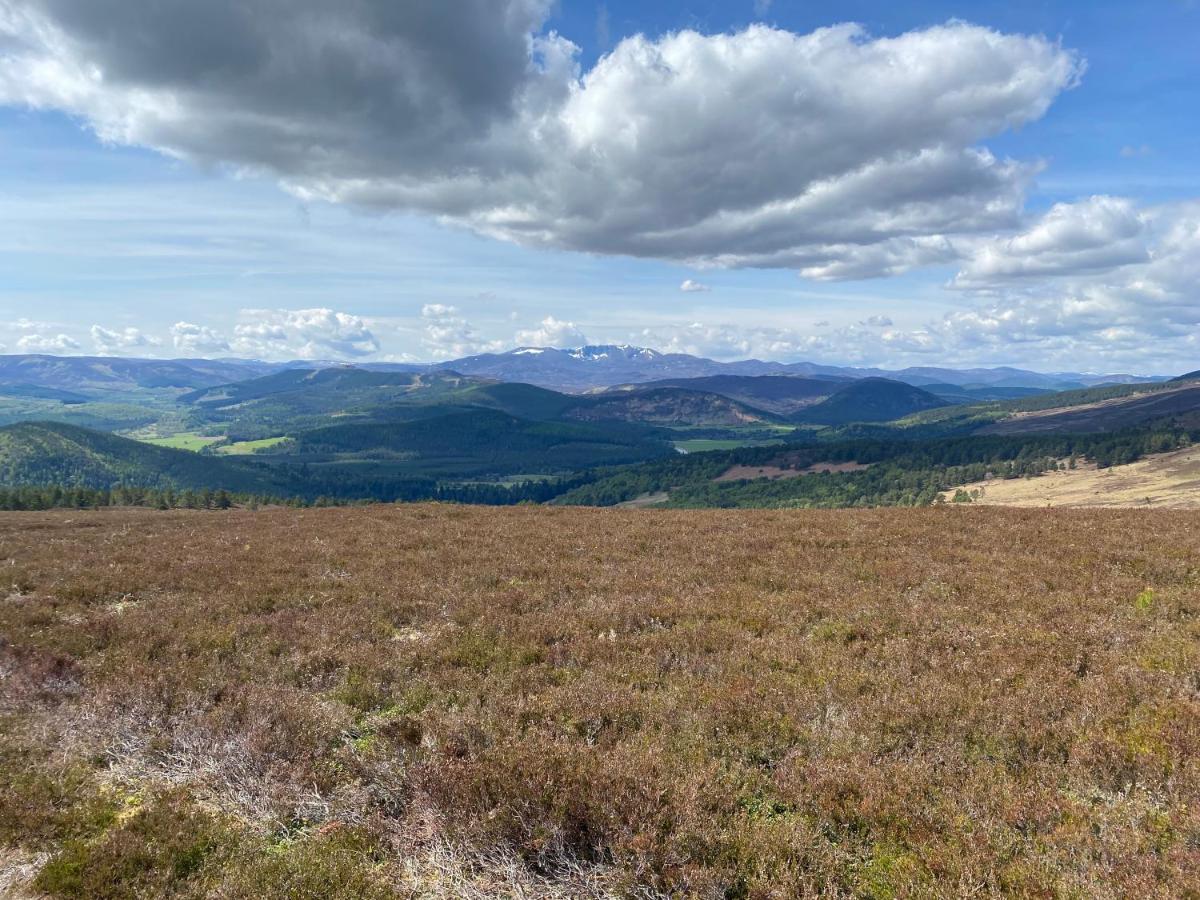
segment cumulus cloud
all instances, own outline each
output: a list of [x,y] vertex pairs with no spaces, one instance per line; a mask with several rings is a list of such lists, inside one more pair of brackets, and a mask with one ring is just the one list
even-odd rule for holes
[[70,354],[80,350],[81,346],[78,341],[66,334],[46,334],[35,333],[22,336],[17,342],[16,346],[19,353]]
[[679,290],[686,293],[703,292],[709,292],[711,289],[708,285],[692,279],[685,279],[680,285]]
[[993,346],[1026,344],[1044,348],[1068,347],[1092,358],[1112,355],[1118,351],[1179,358],[1195,350],[1200,308],[1200,201],[1136,209],[1127,201],[1110,198],[1092,198],[1079,204],[1058,206],[1017,239],[984,246],[954,283],[985,286],[985,305],[948,315],[945,326],[958,342]]
[[501,342],[484,339],[454,306],[434,303],[422,306],[421,315],[424,325],[422,345],[434,360],[455,359],[483,352],[494,352],[504,348]]
[[230,352],[231,348],[227,339],[217,331],[207,326],[181,321],[174,324],[170,330],[174,348],[185,355],[202,357],[214,354]]
[[94,323],[90,330],[90,335],[97,352],[103,355],[113,355],[140,350],[146,350],[159,346],[159,341],[143,333],[135,327],[127,327],[119,330],[109,329]]
[[379,352],[381,345],[362,317],[326,308],[296,310],[276,309],[259,309],[241,310],[242,321],[235,326],[233,346],[239,353],[270,358],[291,357],[305,359],[365,357]]
[[560,320],[551,315],[544,318],[536,328],[516,332],[515,341],[518,346],[572,348],[587,345],[587,338],[574,322]]
[[104,140],[152,147],[175,156],[272,173],[300,197],[428,213],[519,244],[721,265],[792,267],[816,278],[863,277],[943,259],[957,237],[1016,225],[1033,164],[995,158],[980,142],[1038,118],[1083,72],[1079,58],[1052,41],[957,23],[876,39],[854,25],[842,25],[801,35],[759,24],[733,34],[703,35],[691,30],[623,39],[588,71],[581,70],[577,46],[544,28],[552,0],[493,0],[327,3],[323,0],[247,3],[226,0],[4,0],[0,5],[0,102],[64,110],[85,119]]
[[1105,271],[1149,260],[1149,218],[1128,199],[1104,196],[1095,196],[1081,202],[1057,204],[1029,228],[1013,236],[982,242],[973,249],[967,263],[954,282],[959,287],[976,287],[1016,279],[1056,276]]
[[855,324],[838,326],[822,321],[807,329],[776,329],[737,324],[695,324],[643,332],[642,339],[673,350],[730,359],[751,356],[897,366],[911,364],[1021,364],[1044,370],[1079,370],[1104,359],[1104,367],[1122,367],[1134,373],[1184,371],[1196,368],[1200,342],[1200,201],[1143,208],[1115,198],[1091,198],[1053,208],[1013,238],[979,243],[955,284],[970,287],[963,308],[914,327],[897,327],[887,316],[875,315]]

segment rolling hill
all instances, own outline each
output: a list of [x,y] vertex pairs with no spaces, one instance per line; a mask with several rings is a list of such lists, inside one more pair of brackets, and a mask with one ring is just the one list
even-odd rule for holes
[[1005,435],[1050,433],[1087,433],[1110,432],[1171,418],[1190,424],[1200,421],[1200,384],[1187,381],[1172,386],[1068,407],[1050,407],[1017,414],[981,428],[978,433]]
[[672,445],[653,429],[608,423],[602,426],[596,424],[528,421],[497,410],[464,410],[407,422],[334,425],[301,433],[294,439],[295,456],[301,460],[359,461],[374,460],[393,463],[416,473],[441,477],[543,473],[640,462],[672,454]]
[[264,470],[237,461],[155,446],[114,435],[62,423],[21,423],[0,428],[0,485],[56,485],[106,488],[118,483],[155,488],[210,488],[252,493],[280,492],[284,486]]
[[38,354],[22,355],[0,355],[0,384],[20,384],[59,389],[75,392],[120,392],[138,389],[194,389],[252,378],[273,369],[275,365],[249,360],[218,360],[196,359],[163,360],[111,357],[67,357]]
[[920,388],[900,382],[879,378],[867,378],[852,383],[841,388],[825,400],[800,412],[793,417],[794,421],[813,424],[838,425],[856,422],[888,422],[921,412],[951,405],[948,401]]
[[669,426],[737,426],[767,424],[779,421],[779,417],[717,393],[673,387],[653,387],[655,388],[608,392],[581,400],[562,412],[565,418],[587,421],[603,421],[610,420]]
[[641,388],[674,387],[717,394],[766,412],[781,416],[787,416],[827,398],[841,387],[850,383],[853,379],[836,376],[764,375],[757,376],[739,375],[715,375],[695,378],[662,380],[640,385],[623,386],[611,390],[628,390],[636,387]]

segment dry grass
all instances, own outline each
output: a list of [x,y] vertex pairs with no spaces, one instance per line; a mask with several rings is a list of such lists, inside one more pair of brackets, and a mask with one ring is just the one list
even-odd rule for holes
[[[1081,462],[1076,469],[1051,472],[1029,479],[996,479],[964,485],[964,489],[972,493],[978,492],[977,502],[987,505],[1030,507],[1147,507],[1175,509],[1200,509],[1200,446],[1192,446],[1174,452],[1152,456],[1127,465],[1098,469],[1095,465]],[[956,492],[950,491],[944,496],[949,500]]]
[[296,511],[31,513],[0,517],[0,841],[26,858],[53,853],[33,888],[57,896],[410,897],[1200,897],[1200,515],[1185,512],[943,509],[815,512],[379,507]]

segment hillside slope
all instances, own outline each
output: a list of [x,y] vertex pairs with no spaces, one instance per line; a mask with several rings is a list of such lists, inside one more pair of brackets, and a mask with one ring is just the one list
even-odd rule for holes
[[0,428],[0,485],[56,485],[106,488],[118,483],[157,488],[222,488],[234,491],[270,493],[278,486],[264,471],[238,461],[205,456],[186,451],[158,447],[106,433],[60,423],[22,423]]
[[296,437],[294,451],[299,460],[315,455],[345,460],[348,454],[360,460],[390,460],[426,474],[469,476],[483,474],[531,473],[568,470],[645,461],[674,453],[671,445],[652,430],[637,426],[527,421],[497,410],[464,410],[407,422],[335,425],[304,432]]
[[1067,408],[1051,408],[1018,414],[980,429],[979,434],[1005,435],[1047,433],[1092,433],[1117,431],[1162,419],[1175,418],[1189,424],[1200,421],[1200,384],[1185,382],[1179,386]]
[[883,422],[895,420],[917,413],[951,405],[946,401],[923,389],[900,382],[878,378],[867,378],[852,383],[842,388],[825,400],[800,412],[793,417],[793,421],[824,425],[838,425],[856,422]]
[[830,396],[840,388],[850,383],[852,379],[829,376],[823,377],[807,377],[796,375],[717,375],[705,377],[669,379],[647,383],[638,387],[645,388],[672,387],[717,394],[766,412],[782,416],[787,416]]
[[[1200,509],[1200,444],[1148,457],[1129,464],[1099,468],[1093,463],[1081,462],[1076,468],[1050,471],[1033,478],[1009,479],[990,479],[963,485],[960,489],[971,495],[975,504],[997,506],[1038,507],[1145,507],[1179,509]],[[944,496],[948,501],[956,494],[957,489],[946,492]]]
[[771,423],[779,420],[777,416],[716,393],[672,387],[657,387],[622,391],[609,391],[595,397],[585,398],[564,412],[565,418],[587,421],[600,421],[611,420],[669,426],[734,426]]

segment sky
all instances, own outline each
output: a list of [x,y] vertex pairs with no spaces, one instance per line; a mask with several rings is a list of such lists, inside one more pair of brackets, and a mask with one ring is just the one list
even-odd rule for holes
[[877,365],[1014,365],[1041,370],[1172,374],[1200,367],[1200,1],[1120,2],[896,2],[468,0],[368,0],[334,5],[314,0],[0,0],[0,353],[425,361],[531,346],[627,343],[712,357]]

